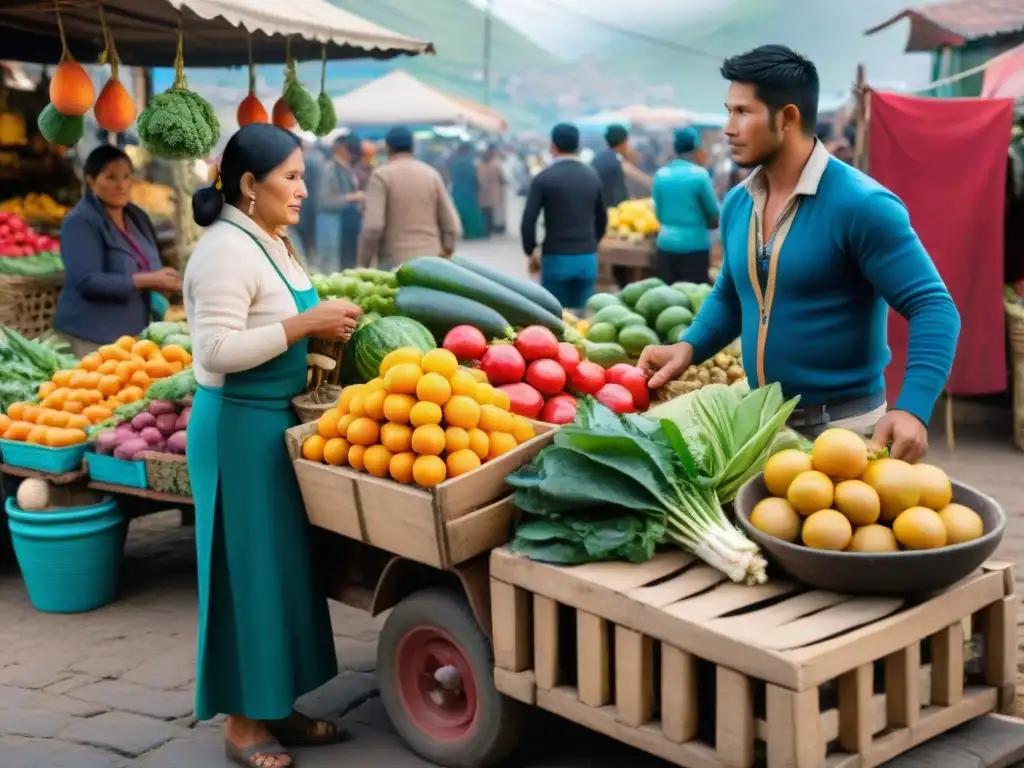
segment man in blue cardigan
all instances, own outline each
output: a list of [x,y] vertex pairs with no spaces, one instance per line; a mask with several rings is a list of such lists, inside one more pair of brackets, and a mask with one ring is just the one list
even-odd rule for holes
[[[891,456],[913,462],[927,451],[927,423],[952,367],[961,318],[944,284],[911,225],[908,212],[897,197],[864,174],[834,158],[814,136],[820,85],[814,64],[784,46],[770,45],[724,61],[721,74],[730,82],[726,104],[730,116],[725,129],[734,163],[756,170],[725,198],[720,219],[724,261],[714,288],[679,344],[645,348],[640,360],[654,390],[680,375],[690,364],[702,362],[739,336],[751,387],[778,380],[787,396],[801,395],[801,402],[789,424],[811,436],[837,424],[871,435],[879,446],[891,443]],[[905,378],[897,401],[886,411],[883,371],[891,359],[886,336],[888,305],[909,320],[909,344]]]

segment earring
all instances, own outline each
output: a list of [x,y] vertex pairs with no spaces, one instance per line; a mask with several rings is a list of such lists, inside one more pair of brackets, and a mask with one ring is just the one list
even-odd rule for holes
[[255,204],[255,196],[250,197],[250,203],[248,209],[248,215],[251,216],[254,214]]

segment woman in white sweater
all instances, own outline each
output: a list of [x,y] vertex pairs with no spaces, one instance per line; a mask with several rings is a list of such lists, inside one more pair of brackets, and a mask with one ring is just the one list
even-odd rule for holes
[[226,713],[226,753],[235,763],[256,768],[285,768],[293,763],[285,750],[288,745],[331,743],[342,735],[334,724],[308,718],[292,710],[297,697],[322,685],[338,673],[327,602],[312,578],[306,516],[284,442],[283,431],[297,423],[289,401],[305,388],[307,339],[312,336],[348,340],[361,310],[346,301],[319,302],[315,288],[278,232],[297,223],[305,192],[304,163],[298,140],[286,131],[264,123],[243,127],[227,144],[216,183],[194,194],[194,219],[207,229],[188,262],[182,289],[193,343],[197,390],[189,428],[187,456],[196,510],[199,616],[195,714],[200,720]]

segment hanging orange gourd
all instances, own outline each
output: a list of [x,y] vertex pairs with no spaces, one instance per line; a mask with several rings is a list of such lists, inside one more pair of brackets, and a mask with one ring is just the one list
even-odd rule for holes
[[274,125],[287,130],[290,130],[296,127],[297,123],[296,119],[286,103],[283,96],[275,102],[272,112],[272,120]]
[[106,49],[101,57],[101,63],[108,61],[111,67],[111,77],[102,90],[94,106],[94,115],[100,127],[111,133],[120,133],[126,130],[136,121],[136,106],[131,95],[119,79],[118,59],[112,35],[106,23],[105,14],[101,4],[100,9],[101,24],[106,42]]
[[56,16],[63,50],[61,61],[54,72],[49,85],[50,101],[58,112],[67,117],[83,116],[93,105],[96,99],[95,88],[91,78],[84,68],[73,57],[68,48],[58,0],[56,4]]
[[270,119],[265,108],[256,95],[256,72],[253,59],[251,36],[248,41],[249,65],[249,89],[248,94],[239,105],[237,112],[237,122],[240,128],[251,123],[269,123]]

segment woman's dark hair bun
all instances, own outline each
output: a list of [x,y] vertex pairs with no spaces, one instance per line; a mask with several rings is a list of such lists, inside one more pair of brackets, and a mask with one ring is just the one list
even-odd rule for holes
[[299,138],[290,132],[267,123],[252,123],[238,130],[228,141],[220,162],[220,191],[214,185],[201,189],[193,195],[193,217],[200,226],[209,226],[219,217],[225,202],[235,205],[242,203],[241,179],[247,173],[251,173],[257,182],[263,181],[272,171],[283,163],[301,145]]
[[221,192],[213,184],[198,190],[192,196],[192,208],[194,221],[201,227],[207,227],[211,225],[220,217],[225,201]]

